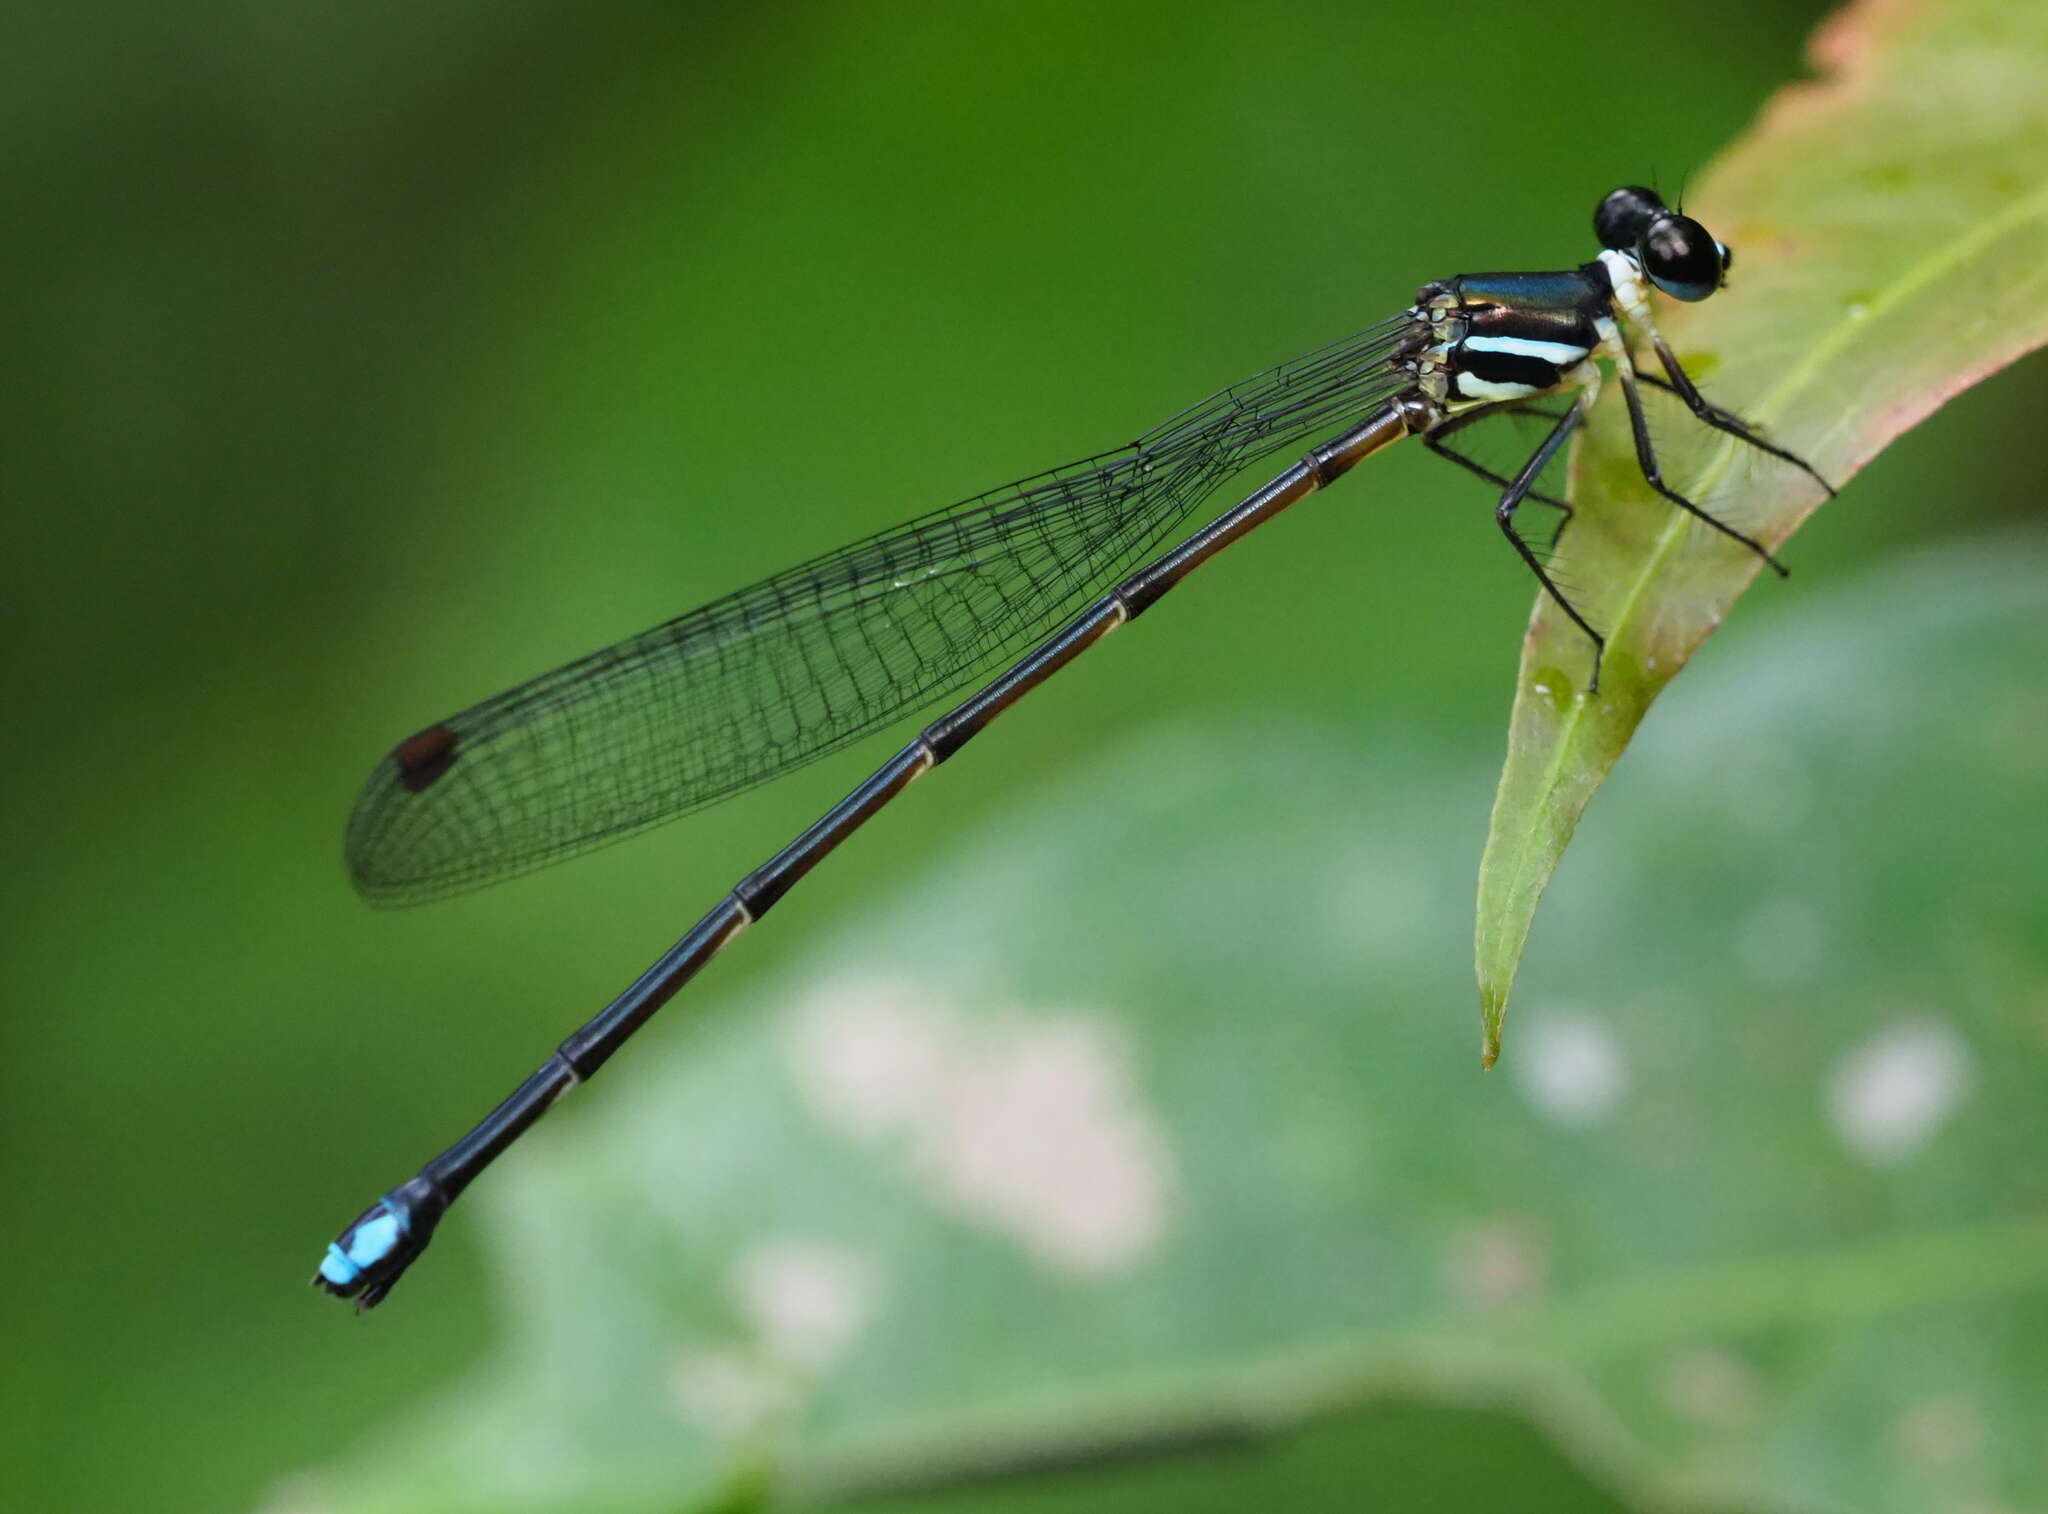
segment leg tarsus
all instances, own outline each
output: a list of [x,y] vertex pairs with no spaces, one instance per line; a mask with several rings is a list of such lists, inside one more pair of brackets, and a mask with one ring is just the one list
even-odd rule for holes
[[1835,487],[1801,456],[1762,439],[1763,428],[1749,423],[1735,413],[1708,401],[1686,373],[1668,344],[1659,336],[1654,339],[1654,347],[1669,378],[1669,382],[1644,372],[1638,375],[1643,381],[1677,396],[1701,422],[1800,469],[1820,485],[1831,499],[1838,493]]
[[[1782,578],[1789,576],[1789,570],[1761,543],[1717,518],[1665,484],[1650,436],[1635,372],[1623,366],[1620,376],[1629,414],[1639,469],[1654,491],[1673,504],[1754,552]],[[1756,441],[1767,451],[1776,450]]]

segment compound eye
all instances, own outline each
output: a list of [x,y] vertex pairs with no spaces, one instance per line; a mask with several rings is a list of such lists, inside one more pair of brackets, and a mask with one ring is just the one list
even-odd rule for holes
[[1683,216],[1666,214],[1651,222],[1637,246],[1637,257],[1650,281],[1665,294],[1682,301],[1695,302],[1706,299],[1720,286],[1726,266],[1724,250],[1699,222]]
[[1611,191],[1597,206],[1594,215],[1594,229],[1600,245],[1611,250],[1626,251],[1634,248],[1654,220],[1669,213],[1663,202],[1653,190],[1639,186],[1624,186]]

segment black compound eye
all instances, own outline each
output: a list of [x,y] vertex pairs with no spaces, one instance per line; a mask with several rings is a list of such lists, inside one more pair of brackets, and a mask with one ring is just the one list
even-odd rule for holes
[[1700,223],[1688,217],[1667,213],[1652,221],[1635,249],[1644,273],[1659,290],[1676,299],[1689,302],[1704,300],[1720,287],[1725,266],[1722,248]]
[[1655,191],[1639,186],[1622,186],[1605,196],[1594,211],[1594,230],[1602,247],[1618,251],[1633,251],[1646,230],[1656,218],[1668,214],[1665,204]]

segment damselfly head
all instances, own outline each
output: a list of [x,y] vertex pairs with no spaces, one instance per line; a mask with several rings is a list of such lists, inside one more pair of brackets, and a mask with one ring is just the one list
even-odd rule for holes
[[1672,298],[1690,302],[1704,300],[1722,286],[1733,252],[1718,241],[1699,222],[1669,209],[1653,189],[1626,185],[1607,194],[1596,209],[1594,220],[1596,234],[1604,247],[1631,255],[1654,286]]

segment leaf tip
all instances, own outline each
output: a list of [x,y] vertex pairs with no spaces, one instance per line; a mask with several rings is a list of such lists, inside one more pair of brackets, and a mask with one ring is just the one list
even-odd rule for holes
[[1481,1060],[1483,1070],[1492,1070],[1500,1055],[1505,1008],[1504,996],[1488,990],[1482,997],[1482,1033]]

